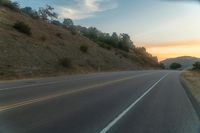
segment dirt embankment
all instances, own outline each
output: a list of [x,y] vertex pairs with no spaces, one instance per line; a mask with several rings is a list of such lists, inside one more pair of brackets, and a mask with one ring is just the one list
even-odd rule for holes
[[[133,51],[127,53],[118,49],[113,48],[109,50],[101,47],[99,45],[85,37],[79,34],[74,35],[68,30],[58,26],[44,22],[40,20],[36,20],[24,14],[17,12],[15,12],[9,9],[1,7],[0,10],[0,79],[5,79],[22,78],[31,77],[52,76],[64,74],[86,73],[90,72],[105,71],[132,70],[141,69],[147,69],[154,68],[158,66],[157,62],[153,61],[149,55],[144,55],[136,53]],[[22,21],[30,26],[32,34],[31,37],[17,31],[13,26],[16,21]],[[87,47],[87,51],[80,50],[82,46]]]
[[199,117],[200,119],[200,71],[189,71],[182,73],[181,77],[181,81],[189,98]]
[[186,84],[188,88],[199,104],[200,106],[200,72],[198,71],[187,71],[186,73],[185,71],[182,75],[182,78]]

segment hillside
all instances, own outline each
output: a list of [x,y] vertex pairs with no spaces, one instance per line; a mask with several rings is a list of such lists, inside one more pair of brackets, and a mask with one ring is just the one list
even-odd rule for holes
[[163,62],[168,69],[170,65],[175,62],[181,64],[183,69],[192,68],[194,63],[198,61],[200,61],[200,58],[193,57],[187,56],[181,56],[183,57],[171,58],[167,59],[161,62],[162,64]]
[[[15,77],[19,78],[40,76],[44,76],[66,74],[82,73],[102,71],[126,70],[145,69],[154,68],[158,66],[156,58],[145,52],[141,51],[132,50],[128,52],[123,51],[115,48],[107,49],[101,47],[97,44],[89,39],[85,37],[80,34],[73,35],[69,30],[63,28],[37,19],[33,19],[27,15],[17,12],[16,12],[4,7],[0,7],[0,78],[11,78]],[[31,37],[19,32],[12,27],[16,21],[22,21],[30,26],[32,34]],[[80,50],[81,45],[88,48],[88,50],[84,52],[85,51]]]

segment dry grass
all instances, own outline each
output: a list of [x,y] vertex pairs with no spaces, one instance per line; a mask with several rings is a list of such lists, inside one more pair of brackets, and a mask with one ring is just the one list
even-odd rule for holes
[[199,104],[200,104],[200,72],[198,71],[186,71],[188,72],[184,72],[182,75],[182,77],[189,88],[194,97],[196,98]]
[[[0,78],[8,78],[19,77],[17,78],[31,77],[55,75],[65,74],[84,73],[100,71],[127,70],[141,69],[148,68],[152,65],[146,64],[141,64],[138,60],[134,60],[134,58],[128,58],[124,56],[114,54],[120,52],[116,49],[108,50],[100,47],[100,46],[86,38],[80,35],[74,35],[69,31],[60,27],[40,21],[41,20],[35,20],[28,16],[1,7],[0,10]],[[15,30],[12,26],[17,21],[22,21],[30,26],[32,34],[31,36],[27,36]],[[66,68],[61,65],[59,61],[64,58],[68,58],[71,63],[71,68]],[[85,45],[89,47],[87,54],[80,51],[80,46]]]

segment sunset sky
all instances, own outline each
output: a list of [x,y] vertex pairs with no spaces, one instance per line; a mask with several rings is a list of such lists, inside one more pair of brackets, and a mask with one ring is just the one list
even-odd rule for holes
[[36,9],[47,4],[51,5],[55,7],[55,11],[59,13],[60,19],[65,18],[72,18],[77,25],[90,26],[94,26],[101,30],[105,32],[110,32],[127,33],[130,35],[136,46],[145,46],[149,52],[154,55],[158,56],[159,60],[171,57],[184,56],[193,56],[200,57],[200,4],[199,0],[17,0],[21,6],[30,6]]

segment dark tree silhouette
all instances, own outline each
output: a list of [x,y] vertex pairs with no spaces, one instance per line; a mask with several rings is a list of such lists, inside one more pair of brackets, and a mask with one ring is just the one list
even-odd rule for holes
[[173,63],[170,65],[170,69],[174,69],[172,70],[178,69],[182,67],[182,65],[178,63]]
[[196,70],[200,70],[200,62],[195,62],[193,65],[193,69]]

